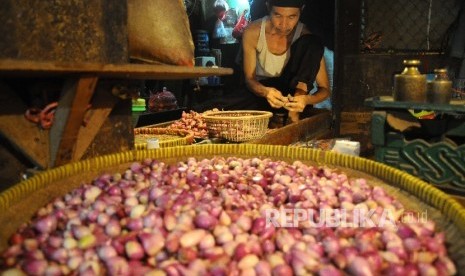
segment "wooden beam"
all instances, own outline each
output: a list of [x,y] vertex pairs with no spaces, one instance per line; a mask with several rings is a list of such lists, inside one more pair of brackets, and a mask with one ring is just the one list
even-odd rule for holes
[[51,163],[53,167],[69,163],[73,158],[74,152],[76,148],[76,143],[79,131],[81,127],[87,107],[94,92],[98,77],[94,76],[83,76],[77,79],[71,79],[67,80],[63,88],[62,94],[55,113],[54,122],[50,131],[51,157]]
[[42,169],[49,167],[49,133],[45,130],[41,130],[37,124],[27,121],[24,115],[27,109],[27,107],[17,93],[5,84],[0,81],[0,133],[21,153],[34,164]]
[[35,76],[66,76],[93,75],[100,77],[127,79],[186,79],[200,77],[205,77],[215,75],[219,76],[224,75],[229,75],[233,74],[233,69],[229,68],[193,67],[158,64],[109,64],[87,63],[46,62],[26,60],[0,59],[0,76],[24,76],[28,77]]
[[73,155],[72,161],[76,161],[80,160],[100,130],[105,121],[108,117],[116,103],[120,100],[111,94],[111,87],[102,87],[99,85],[95,93],[91,103],[92,106],[85,116],[87,122],[85,126],[81,126],[76,143],[76,148]]

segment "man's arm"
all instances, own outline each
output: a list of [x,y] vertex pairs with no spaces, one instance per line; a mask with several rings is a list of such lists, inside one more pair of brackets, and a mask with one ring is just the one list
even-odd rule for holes
[[320,68],[318,72],[316,77],[316,81],[318,89],[314,94],[309,94],[305,91],[302,93],[300,93],[299,88],[296,92],[296,96],[292,100],[292,101],[286,104],[285,108],[293,112],[302,112],[306,105],[313,105],[323,101],[330,96],[329,80],[328,77],[324,58],[322,58],[320,62]]
[[257,95],[266,98],[272,108],[279,108],[283,107],[285,100],[280,91],[276,89],[271,87],[267,87],[263,85],[258,81],[256,79],[255,71],[257,66],[256,51],[260,29],[261,21],[256,21],[247,27],[243,34],[242,46],[243,48],[243,66],[245,81],[247,88]]

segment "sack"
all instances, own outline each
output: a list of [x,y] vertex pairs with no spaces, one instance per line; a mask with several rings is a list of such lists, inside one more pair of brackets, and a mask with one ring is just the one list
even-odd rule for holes
[[128,26],[129,58],[149,62],[162,63],[176,65],[181,65],[194,66],[194,45],[190,29],[188,18],[182,0],[128,0]]

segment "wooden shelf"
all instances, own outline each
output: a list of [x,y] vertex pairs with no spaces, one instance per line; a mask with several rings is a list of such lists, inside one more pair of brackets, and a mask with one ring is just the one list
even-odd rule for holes
[[[34,164],[40,168],[51,168],[81,159],[106,122],[113,108],[117,106],[119,99],[113,92],[114,87],[109,84],[102,84],[102,90],[94,97],[97,81],[105,78],[114,80],[129,79],[136,79],[147,80],[152,79],[169,80],[188,79],[201,77],[230,75],[234,71],[229,68],[218,68],[196,67],[154,64],[135,64],[131,63],[117,64],[107,64],[80,62],[66,62],[0,59],[0,79],[17,78],[35,78],[39,77],[50,78],[60,77],[65,79],[60,98],[55,113],[57,118],[50,130],[44,131],[24,118],[24,114],[27,108],[17,94],[6,85],[0,86],[0,111],[0,134],[4,136]],[[110,128],[103,130],[109,133],[114,129],[119,129],[119,139],[112,139],[115,145],[115,151],[121,150],[116,147],[128,147],[131,140],[124,122],[131,122],[130,111],[123,110],[115,118],[119,121]],[[90,103],[92,105],[88,127],[81,126]],[[24,128],[29,131],[25,136]]]
[[130,63],[124,64],[106,64],[86,63],[64,62],[47,62],[24,60],[0,59],[0,77],[38,77],[43,76],[47,77],[54,76],[67,76],[74,75],[78,76],[89,75],[106,78],[127,79],[185,79],[210,76],[215,75],[219,76],[226,75],[231,75],[234,69],[228,68],[194,67],[154,64],[134,64]]

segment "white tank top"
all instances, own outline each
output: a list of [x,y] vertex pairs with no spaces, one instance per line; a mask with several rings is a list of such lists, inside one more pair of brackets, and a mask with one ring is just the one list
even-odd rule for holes
[[[256,76],[258,80],[271,77],[277,77],[281,75],[283,69],[287,63],[289,59],[290,53],[290,48],[284,53],[280,55],[276,55],[270,52],[268,49],[265,33],[266,20],[268,19],[268,15],[262,18],[261,27],[257,45],[257,55]],[[303,23],[299,22],[296,27],[296,30],[291,43],[292,43],[299,38],[304,25]]]

